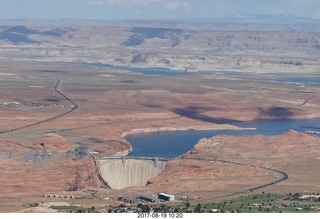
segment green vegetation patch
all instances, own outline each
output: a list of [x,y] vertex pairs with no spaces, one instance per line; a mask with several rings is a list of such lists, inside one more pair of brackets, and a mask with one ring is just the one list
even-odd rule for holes
[[94,207],[90,208],[86,208],[78,206],[74,206],[70,205],[70,206],[65,205],[63,206],[51,206],[50,208],[57,210],[64,211],[64,212],[66,211],[71,212],[69,211],[74,212],[80,212],[78,213],[85,212],[90,212],[94,211],[95,208]]
[[[279,194],[266,194],[256,194],[248,196],[238,198],[224,201],[215,203],[205,204],[202,209],[202,211],[211,211],[213,210],[217,212],[227,212],[262,213],[291,213],[300,212],[305,213],[310,212],[314,212],[311,205],[300,204],[296,202],[291,203],[283,201],[284,196]],[[196,206],[193,207],[196,208]]]

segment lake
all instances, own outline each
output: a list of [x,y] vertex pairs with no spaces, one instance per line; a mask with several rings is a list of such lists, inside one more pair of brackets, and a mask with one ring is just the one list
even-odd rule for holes
[[[181,70],[166,68],[156,67],[142,68],[123,66],[117,66],[109,64],[97,63],[77,63],[83,65],[94,66],[110,68],[120,70],[130,71],[143,74],[146,75],[157,75],[176,76],[190,74],[195,74],[193,73],[186,73],[185,70]],[[237,76],[241,75],[244,76],[249,75],[248,73],[232,71],[222,70],[200,70],[200,71],[196,73],[211,74],[219,74],[231,76]]]
[[80,64],[92,66],[104,67],[109,68],[120,70],[130,71],[147,75],[173,75],[171,76],[180,75],[184,75],[187,73],[183,70],[175,70],[167,68],[144,68],[131,67],[123,66],[116,66],[108,64],[96,63],[78,63]]
[[262,120],[249,122],[233,123],[231,124],[246,128],[256,128],[256,130],[231,130],[185,131],[168,131],[127,136],[126,139],[132,146],[134,150],[128,156],[149,157],[157,157],[174,158],[180,156],[193,148],[201,138],[210,138],[214,136],[222,134],[229,135],[253,135],[260,134],[269,136],[274,135],[280,135],[292,129],[301,132],[310,131],[317,131],[318,127],[320,127],[320,119],[311,119],[307,120]]
[[[299,132],[312,131],[318,131],[315,129],[320,129],[320,119],[312,119],[308,120],[263,120],[248,122],[230,123],[234,125],[245,128],[254,128],[257,130],[244,130],[238,131],[231,130],[209,131],[179,131],[161,132],[128,136],[127,135],[126,140],[129,141],[133,148],[133,152],[128,156],[151,157],[160,157],[173,158],[181,155],[192,149],[197,142],[202,138],[210,138],[216,135],[224,134],[229,135],[253,135],[260,134],[269,136],[272,135],[280,135],[292,129]],[[136,72],[151,75],[167,75],[174,76],[188,74],[183,70],[174,70],[167,68],[139,68],[123,66],[116,66],[108,64],[96,63],[78,63],[86,65],[105,67]],[[314,77],[278,77],[276,78],[269,78],[265,80],[287,83],[306,83],[319,85],[320,81],[320,78]],[[248,74],[242,72],[205,70],[198,73],[224,74],[230,76],[245,76]]]

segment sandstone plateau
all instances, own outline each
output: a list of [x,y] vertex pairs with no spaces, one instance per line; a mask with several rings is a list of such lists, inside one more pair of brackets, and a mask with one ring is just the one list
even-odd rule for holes
[[[243,136],[220,135],[200,140],[194,148],[177,158],[169,160],[161,173],[147,180],[146,185],[117,189],[109,189],[101,174],[102,170],[111,175],[99,165],[104,158],[126,156],[132,151],[132,147],[125,137],[132,134],[185,130],[241,130],[235,123],[258,120],[278,120],[311,119],[320,117],[320,86],[314,81],[319,75],[319,27],[315,25],[239,25],[219,25],[165,24],[124,23],[120,26],[110,25],[91,25],[71,24],[67,22],[65,26],[30,24],[0,26],[0,167],[2,171],[0,177],[0,212],[35,212],[54,211],[49,206],[71,204],[89,206],[120,205],[111,198],[122,196],[154,195],[159,192],[171,193],[177,197],[188,196],[193,203],[208,202],[264,191],[285,194],[291,192],[319,192],[319,138],[291,130],[276,136],[253,135]],[[144,74],[128,69],[115,68],[114,66],[147,67],[160,67],[184,70],[189,67],[193,69],[206,71],[172,75]],[[292,78],[297,78],[305,81],[287,82]],[[39,203],[38,207],[30,207],[30,203]]]

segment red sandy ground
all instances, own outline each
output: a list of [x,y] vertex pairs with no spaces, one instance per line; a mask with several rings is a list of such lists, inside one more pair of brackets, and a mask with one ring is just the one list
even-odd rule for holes
[[[216,75],[192,75],[171,77],[145,76],[68,64],[40,63],[17,62],[15,66],[3,67],[2,71],[14,73],[18,78],[11,76],[1,76],[5,92],[0,94],[0,103],[19,101],[23,105],[17,109],[9,109],[4,106],[0,107],[1,130],[8,130],[56,116],[69,110],[72,104],[65,100],[53,90],[57,77],[62,81],[61,90],[81,107],[78,110],[60,118],[21,130],[2,134],[0,140],[0,189],[0,211],[7,212],[23,210],[22,204],[33,202],[50,202],[54,201],[40,196],[50,193],[83,194],[86,189],[97,189],[99,198],[114,197],[122,195],[153,194],[160,192],[172,193],[178,197],[185,195],[197,197],[204,201],[210,201],[228,195],[280,179],[282,175],[259,167],[270,167],[288,173],[290,179],[263,190],[283,193],[319,190],[317,171],[319,166],[319,138],[291,131],[281,136],[218,136],[208,140],[201,141],[192,152],[185,154],[184,158],[206,158],[214,161],[178,159],[170,160],[164,172],[149,181],[148,186],[127,188],[122,190],[108,190],[101,187],[92,158],[88,157],[78,160],[69,153],[78,146],[85,145],[92,151],[99,152],[99,156],[123,155],[128,153],[131,149],[130,145],[124,140],[122,134],[135,129],[152,129],[169,128],[229,129],[235,127],[228,125],[228,121],[237,120],[297,118],[312,118],[320,115],[319,88],[313,85],[302,87],[295,84],[287,84],[244,78],[232,78]],[[42,142],[45,146],[45,150],[54,152],[53,158],[33,163],[26,162],[25,157],[43,151]],[[32,107],[33,101],[50,102],[53,98],[59,105],[42,108]],[[88,205],[106,202],[93,200],[87,193],[87,198],[76,201]],[[218,162],[216,159],[237,162],[244,165],[234,165]],[[282,109],[281,114],[273,113],[274,106]],[[41,70],[64,70],[54,74]]]

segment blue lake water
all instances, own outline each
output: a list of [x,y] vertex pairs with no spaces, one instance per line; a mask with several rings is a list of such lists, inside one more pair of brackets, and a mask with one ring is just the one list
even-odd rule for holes
[[[147,75],[164,75],[173,76],[184,75],[189,74],[182,70],[178,70],[167,68],[156,67],[150,68],[142,68],[123,66],[117,66],[109,64],[103,63],[77,63],[80,64],[90,66],[94,66],[110,68],[115,69],[135,72]],[[265,80],[275,81],[279,82],[302,83],[320,84],[320,78],[316,77],[303,77],[305,78],[299,77],[278,77],[274,78],[266,78]],[[253,73],[239,72],[235,71],[219,70],[202,70],[197,73],[210,74],[216,74],[230,76],[246,76],[250,77]]]
[[256,128],[256,130],[230,130],[208,131],[180,131],[160,132],[127,136],[125,139],[129,141],[133,148],[133,152],[129,154],[129,156],[150,157],[160,157],[173,158],[181,155],[192,149],[197,142],[202,138],[210,138],[214,136],[222,134],[229,135],[251,135],[260,134],[269,136],[274,135],[280,135],[290,130],[295,130],[301,132],[312,130],[313,131],[320,131],[320,119],[312,119],[308,120],[265,120],[237,123],[232,123],[235,125],[246,128]]
[[[175,76],[184,75],[189,74],[184,71],[186,70],[178,70],[167,68],[156,67],[150,68],[142,68],[123,66],[117,66],[108,64],[98,63],[78,63],[83,65],[94,66],[103,67],[121,70],[130,71],[139,73],[147,75],[160,75]],[[220,74],[231,76],[248,75],[247,73],[241,72],[230,71],[216,70],[202,70],[196,73]]]
[[183,70],[174,70],[167,68],[141,68],[122,66],[116,66],[108,64],[96,63],[79,63],[82,64],[91,66],[95,66],[111,68],[115,69],[122,70],[130,71],[144,74],[149,75],[173,75],[171,76],[180,75],[184,75],[187,73]]
[[[144,134],[128,136],[125,138],[129,141],[133,148],[133,152],[128,156],[155,157],[162,157],[173,158],[181,155],[192,149],[197,142],[202,138],[210,138],[216,135],[224,134],[227,135],[251,135],[260,134],[269,136],[272,135],[280,135],[292,129],[299,132],[312,131],[320,131],[320,119],[311,119],[309,120],[262,120],[250,122],[230,123],[234,125],[246,128],[254,128],[257,130],[249,130],[235,131],[231,130],[209,131],[180,131],[160,132],[149,134]],[[106,67],[115,69],[131,71],[151,75],[167,75],[174,76],[188,74],[183,70],[174,70],[167,68],[138,68],[123,66],[114,66],[109,64],[95,63],[79,63],[84,65]],[[299,83],[320,84],[320,78],[316,77],[278,77],[274,78],[266,78],[266,80],[288,83]],[[239,72],[227,71],[219,71],[210,70],[206,71],[200,71],[200,73],[224,74],[230,76],[245,76],[248,74]]]

